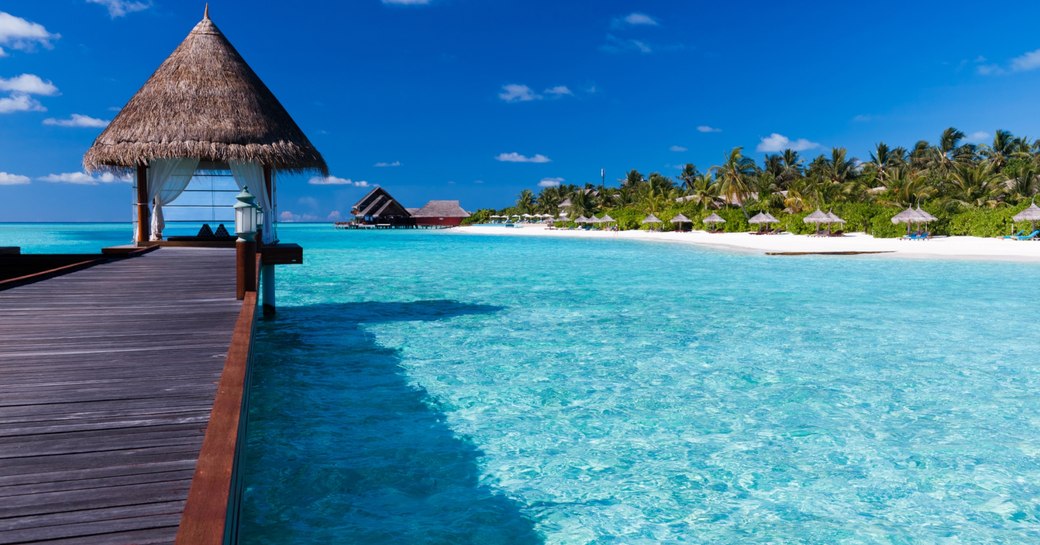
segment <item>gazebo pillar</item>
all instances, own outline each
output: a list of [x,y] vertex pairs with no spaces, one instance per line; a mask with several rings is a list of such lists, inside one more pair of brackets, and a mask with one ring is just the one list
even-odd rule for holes
[[136,170],[137,198],[136,204],[137,208],[137,216],[138,222],[135,237],[135,242],[139,244],[149,241],[150,237],[150,222],[149,205],[147,181],[147,166],[143,165],[138,165]]
[[[261,291],[263,315],[270,316],[274,314],[276,309],[275,294],[275,266],[272,264],[263,264],[261,268]],[[267,216],[271,224],[275,221],[275,217],[273,185],[273,171],[272,167],[268,165],[264,165],[263,170],[264,182],[267,193],[270,210]],[[263,227],[265,230],[272,227],[266,220]]]

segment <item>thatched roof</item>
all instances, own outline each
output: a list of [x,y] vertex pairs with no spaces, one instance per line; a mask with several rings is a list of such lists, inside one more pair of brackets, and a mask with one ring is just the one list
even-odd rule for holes
[[261,163],[280,170],[297,171],[315,170],[328,175],[326,162],[281,104],[209,18],[207,14],[130,100],[96,140],[84,157],[84,167],[91,171],[145,165],[154,158],[194,158],[221,163],[232,161]]
[[922,220],[912,206],[907,209],[893,216],[891,220],[893,224],[906,223],[916,223]]
[[830,211],[829,210],[826,214],[833,224],[834,223],[838,223],[842,224],[846,223],[846,221],[838,216],[834,214]]
[[1040,209],[1034,202],[1027,208],[1013,217],[1013,221],[1019,222],[1020,221],[1028,221],[1033,222],[1040,221]]
[[669,221],[672,223],[692,223],[692,221],[684,215],[680,213],[674,217]]
[[927,222],[936,221],[938,218],[933,215],[922,209],[919,204],[916,211],[918,215],[922,217],[926,223]]
[[817,210],[807,216],[802,221],[807,224],[813,223],[817,224],[824,223],[833,223],[833,221],[828,214],[823,212],[819,208]]
[[432,200],[411,215],[416,218],[425,217],[458,218],[465,218],[471,216],[468,212],[462,209],[458,200]]
[[704,224],[719,223],[726,223],[726,220],[719,216],[715,213],[713,213],[702,220]]
[[647,224],[662,223],[662,221],[653,214],[651,214],[645,218],[641,223],[643,224]]
[[599,224],[600,223],[612,223],[616,221],[609,214],[605,214],[603,217],[598,219]]
[[358,201],[352,208],[351,213],[356,217],[362,218],[369,217],[374,218],[399,217],[408,218],[411,212],[405,208],[384,189],[380,187],[376,187]]
[[748,224],[765,224],[778,223],[779,221],[774,217],[770,214],[766,212],[761,212],[748,220]]

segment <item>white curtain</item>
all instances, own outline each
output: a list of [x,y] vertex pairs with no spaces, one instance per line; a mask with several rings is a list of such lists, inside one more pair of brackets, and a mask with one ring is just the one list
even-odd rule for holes
[[[267,193],[262,165],[255,163],[243,163],[231,161],[229,165],[233,176],[239,189],[247,186],[250,193],[257,197],[256,201],[263,213],[263,243],[270,244],[278,242],[276,223],[276,211],[274,195]],[[275,186],[274,174],[272,170],[272,194]]]
[[163,219],[162,206],[170,203],[183,193],[191,179],[199,163],[199,158],[180,158],[176,159],[154,159],[150,161],[148,171],[148,191],[149,201],[154,204],[151,216],[150,240],[155,241],[162,239],[162,231],[165,226]]

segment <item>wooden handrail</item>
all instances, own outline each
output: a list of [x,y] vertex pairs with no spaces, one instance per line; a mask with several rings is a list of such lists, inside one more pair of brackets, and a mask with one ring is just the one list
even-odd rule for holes
[[205,435],[176,538],[176,545],[220,545],[225,543],[225,535],[238,529],[228,525],[229,508],[237,507],[237,487],[234,482],[236,460],[244,438],[240,434],[244,420],[248,390],[248,381],[257,303],[257,291],[246,292],[227,354]]

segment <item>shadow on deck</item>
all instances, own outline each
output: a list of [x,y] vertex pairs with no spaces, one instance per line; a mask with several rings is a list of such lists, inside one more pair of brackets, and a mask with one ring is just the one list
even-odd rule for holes
[[499,307],[444,301],[419,301],[407,303],[365,303],[285,308],[278,319],[258,327],[246,451],[240,471],[246,487],[242,504],[240,535],[242,543],[368,543],[537,544],[543,541],[516,503],[480,482],[480,449],[452,432],[424,389],[413,384],[402,370],[399,351],[379,346],[374,336],[362,330],[365,324],[393,321],[426,321],[497,312]]

